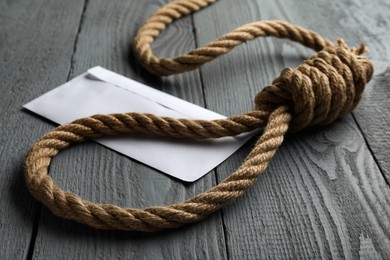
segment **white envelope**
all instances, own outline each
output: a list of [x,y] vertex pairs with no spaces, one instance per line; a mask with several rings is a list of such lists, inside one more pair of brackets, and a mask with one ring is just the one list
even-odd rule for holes
[[[126,112],[133,112],[150,113],[177,118],[204,119],[208,120],[226,118],[221,115],[139,83],[100,67],[94,67],[87,72],[77,77],[57,88],[24,105],[28,109],[59,124],[68,123],[76,119],[93,115]],[[101,138],[96,139],[97,142],[148,165],[176,178],[189,182],[195,181],[213,169],[231,155],[249,139],[254,133],[232,137],[226,137],[217,139],[197,140],[179,140],[149,136],[125,136]]]

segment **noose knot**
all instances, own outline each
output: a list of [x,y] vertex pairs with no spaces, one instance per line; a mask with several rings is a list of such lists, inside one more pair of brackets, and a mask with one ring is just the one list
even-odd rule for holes
[[[337,45],[316,33],[307,29],[281,21],[259,21],[242,26],[212,42],[177,58],[159,58],[153,55],[151,45],[155,38],[173,21],[200,9],[217,0],[176,0],[162,7],[146,21],[145,25],[138,31],[134,41],[135,56],[148,71],[158,75],[169,75],[199,68],[203,64],[229,52],[234,47],[256,38],[269,36],[289,39],[319,52],[295,69],[288,68],[256,97],[256,110],[224,119],[204,120],[179,119],[142,113],[125,113],[106,115],[97,115],[76,120],[71,123],[57,127],[40,139],[30,150],[25,162],[25,177],[27,186],[33,196],[43,203],[56,215],[102,229],[119,229],[136,231],[151,231],[176,227],[203,219],[210,214],[241,195],[256,182],[257,178],[264,172],[276,151],[283,141],[285,133],[289,130],[296,131],[312,125],[325,125],[353,109],[359,101],[365,85],[372,75],[374,67],[367,59],[361,56],[366,50],[364,46],[349,49],[340,39]],[[180,203],[167,206],[159,206],[142,209],[124,208],[108,204],[96,204],[79,198],[76,194],[64,191],[54,183],[47,171],[52,158],[72,144],[82,142],[90,139],[109,135],[142,133],[181,138],[203,139],[232,136],[251,131],[259,127],[264,127],[263,133],[241,166],[226,179],[211,189]]]
[[371,79],[373,72],[373,65],[368,59],[359,55],[366,51],[365,45],[361,45],[360,48],[353,48],[349,49],[341,39],[337,45],[327,47],[317,53],[305,61],[295,69],[287,68],[282,71],[280,76],[273,81],[271,86],[265,88],[257,94],[255,101],[257,109],[267,109],[271,110],[281,105],[288,105],[293,115],[290,127],[290,131],[297,131],[307,127],[317,125],[321,126],[329,124],[341,116],[352,111],[359,102],[366,83]]

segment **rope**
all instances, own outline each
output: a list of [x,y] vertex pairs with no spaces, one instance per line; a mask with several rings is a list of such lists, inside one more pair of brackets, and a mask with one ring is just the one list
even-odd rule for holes
[[[202,47],[196,49],[180,57],[159,59],[152,54],[151,45],[155,38],[173,21],[209,5],[216,0],[178,0],[163,6],[147,20],[136,36],[134,42],[135,53],[140,63],[150,72],[157,75],[167,75],[192,70],[228,52],[236,46],[258,37],[271,36],[290,39],[313,49],[319,51],[295,69],[287,68],[267,87],[257,94],[255,101],[255,109],[242,115],[233,116],[222,120],[197,120],[177,119],[149,114],[134,113],[103,115],[97,115],[77,120],[69,124],[59,126],[41,138],[30,150],[25,161],[25,177],[27,186],[32,195],[50,209],[55,215],[102,229],[117,229],[137,231],[152,231],[176,227],[203,219],[210,214],[241,195],[256,182],[257,178],[264,172],[277,149],[281,144],[287,131],[297,131],[307,127],[328,125],[339,117],[352,111],[359,101],[366,83],[370,80],[373,73],[373,66],[369,60],[361,55],[366,51],[365,45],[349,49],[341,39],[335,44],[311,31],[282,21],[263,21],[247,24]],[[79,198],[76,194],[64,191],[56,185],[48,174],[48,168],[53,157],[70,145],[103,136],[143,133],[176,138],[185,138],[200,139],[233,136],[259,128],[264,127],[263,133],[241,166],[221,183],[207,191],[178,204],[152,207],[144,209],[123,208],[108,204],[96,204]]]

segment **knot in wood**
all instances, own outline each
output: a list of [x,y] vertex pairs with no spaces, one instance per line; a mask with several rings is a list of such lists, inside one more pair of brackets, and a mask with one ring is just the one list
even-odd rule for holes
[[348,49],[346,45],[340,40],[339,44],[325,48],[306,60],[299,66],[295,69],[287,68],[282,71],[280,76],[273,81],[272,85],[265,88],[255,97],[256,108],[261,110],[268,109],[272,110],[281,105],[288,105],[292,112],[293,116],[290,126],[290,131],[297,131],[307,127],[317,125],[321,126],[328,125],[339,117],[352,111],[360,101],[362,93],[367,82],[371,79],[373,72],[373,65],[365,57],[358,55],[364,52],[365,47]]

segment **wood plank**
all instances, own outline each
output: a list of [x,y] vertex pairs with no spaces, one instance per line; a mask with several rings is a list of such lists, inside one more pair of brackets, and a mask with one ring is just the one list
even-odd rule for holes
[[[269,169],[245,196],[223,210],[224,221],[227,232],[229,255],[233,258],[241,258],[243,254],[253,259],[260,258],[345,258],[352,259],[362,257],[360,250],[373,257],[378,253],[385,260],[389,255],[389,218],[390,209],[388,201],[390,193],[372,157],[367,156],[367,149],[352,118],[349,116],[321,132],[309,132],[296,136],[290,136],[273,161]],[[221,174],[227,173],[239,165],[239,162],[231,162],[217,171]],[[372,246],[365,247],[362,237],[371,241]]]
[[[178,230],[153,234],[144,234],[95,230],[57,218],[44,209],[39,225],[34,254],[34,258],[54,259],[64,257],[70,259],[109,259],[113,258],[126,259],[132,258],[151,259],[187,259],[191,258],[208,259],[226,258],[225,243],[220,213],[215,214],[201,223]],[[66,190],[70,190],[87,199],[97,202],[113,203],[128,207],[143,207],[168,204],[179,202],[216,184],[215,177],[212,173],[193,184],[186,185],[163,174],[97,144],[91,143],[70,148],[56,157],[50,171],[55,181]],[[198,73],[178,75],[161,80],[140,71],[134,62],[129,60],[129,50],[131,41],[136,31],[142,23],[158,6],[162,5],[163,1],[109,1],[98,0],[88,2],[77,43],[71,76],[75,76],[96,65],[100,65],[197,104],[203,105],[202,87]],[[170,28],[155,44],[157,55],[177,55],[194,47],[191,17],[187,17]]]
[[73,51],[73,43],[77,30],[82,7],[79,1],[55,1],[38,0],[34,1],[0,1],[0,73],[1,77],[0,88],[0,154],[2,169],[0,176],[0,241],[2,241],[0,248],[0,259],[22,259],[28,257],[30,245],[34,237],[33,226],[38,204],[32,198],[25,187],[23,175],[23,164],[24,158],[30,146],[45,132],[52,128],[51,124],[22,111],[22,105],[37,96],[46,92],[66,80],[70,65],[69,61]]
[[390,186],[390,162],[388,159],[388,152],[390,149],[390,139],[388,135],[388,130],[390,126],[390,121],[389,117],[390,109],[390,105],[388,101],[390,97],[390,83],[389,79],[390,71],[390,62],[383,62],[375,61],[375,76],[366,89],[360,104],[354,112],[354,115],[374,155],[377,162],[380,166],[382,173]]
[[[385,259],[390,257],[389,206],[390,191],[353,118],[349,115],[323,130],[311,131],[289,136],[270,166],[255,186],[247,192],[245,196],[222,210],[229,258],[233,259],[294,258],[362,258]],[[343,2],[331,3],[324,1],[309,4],[305,1],[248,1],[237,3],[233,0],[222,1],[194,15],[198,45],[202,45],[245,23],[265,19],[280,19],[287,20],[317,31],[333,39],[335,35],[344,37],[350,44],[364,40],[370,47],[372,57],[377,57],[388,50],[386,44],[388,36],[382,35],[380,28],[376,28],[370,19],[377,16],[388,17],[387,5],[380,1],[376,7],[364,8],[366,4],[361,1],[355,1],[347,4]],[[311,52],[287,41],[272,39],[261,39],[244,45],[218,60],[206,65],[201,69],[207,106],[211,109],[223,114],[230,115],[244,112],[253,107],[252,98],[261,88],[272,81],[285,66],[297,66],[303,57],[307,57]],[[217,168],[218,181],[222,179],[239,166],[251,147],[249,146]]]

